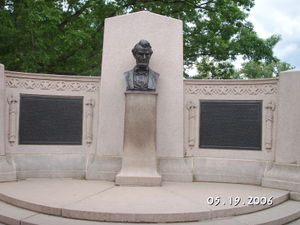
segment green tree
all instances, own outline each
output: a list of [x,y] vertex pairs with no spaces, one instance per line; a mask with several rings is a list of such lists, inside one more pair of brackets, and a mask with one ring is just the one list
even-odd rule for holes
[[100,75],[100,65],[104,23],[104,18],[116,15],[118,11],[114,5],[101,0],[67,0],[69,1],[57,0],[50,1],[44,0],[9,0],[2,3],[0,11],[1,30],[0,37],[0,62],[4,64],[8,70],[65,74],[75,74]]
[[[2,0],[0,4],[0,30],[0,62],[4,64],[8,70],[65,74],[100,75],[104,22],[105,18],[117,15],[144,10],[180,19],[184,21],[184,63],[186,69],[198,62],[200,71],[206,71],[206,75],[210,71],[215,71],[210,78],[230,78],[228,74],[232,68],[231,61],[240,55],[249,60],[272,62],[276,61],[272,49],[279,40],[279,36],[273,36],[267,39],[259,38],[253,29],[253,25],[246,20],[250,10],[254,5],[254,0],[114,0],[51,0]],[[205,75],[199,77],[210,77]]]
[[242,68],[238,71],[236,72],[240,78],[248,78],[252,79],[259,78],[267,78],[278,77],[280,72],[292,69],[294,69],[294,67],[289,64],[285,62],[281,62],[281,61],[269,63],[251,61],[246,63],[242,64]]

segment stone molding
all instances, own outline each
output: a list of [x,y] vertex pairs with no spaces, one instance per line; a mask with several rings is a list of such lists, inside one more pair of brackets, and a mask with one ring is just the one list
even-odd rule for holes
[[185,88],[185,94],[190,95],[206,95],[211,96],[216,95],[220,96],[233,95],[247,96],[266,95],[273,95],[278,93],[278,78],[270,79],[246,80],[194,80],[196,79],[190,80],[184,80]]
[[274,102],[270,101],[272,102],[267,103],[269,104],[265,107],[265,127],[265,148],[269,150],[273,149],[272,148],[273,136],[273,130],[274,116],[274,112],[276,107]]
[[8,142],[9,142],[11,146],[15,143],[16,139],[16,129],[17,111],[17,104],[18,102],[16,98],[12,95],[11,95],[7,97],[7,102],[9,105],[9,124],[8,129],[9,127],[8,134]]
[[92,144],[93,140],[93,122],[94,114],[95,100],[93,99],[91,99],[87,101],[86,106],[86,143],[90,146]]
[[100,77],[76,76],[57,75],[47,74],[24,73],[18,72],[9,71],[5,71],[6,81],[5,79],[5,84],[7,88],[33,89],[44,90],[67,91],[78,92],[82,91],[85,92],[96,92],[99,88],[100,81]]
[[188,143],[189,147],[194,147],[195,145],[196,139],[195,135],[196,123],[196,111],[197,105],[192,101],[188,101],[186,105],[186,107],[188,111]]

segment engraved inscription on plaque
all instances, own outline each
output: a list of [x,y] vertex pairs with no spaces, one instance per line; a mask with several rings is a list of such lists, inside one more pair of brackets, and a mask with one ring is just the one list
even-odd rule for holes
[[262,101],[200,101],[200,141],[199,148],[230,149],[261,150],[262,132]]
[[19,134],[19,144],[48,145],[81,145],[82,141],[83,97],[57,96],[20,95],[20,111]]

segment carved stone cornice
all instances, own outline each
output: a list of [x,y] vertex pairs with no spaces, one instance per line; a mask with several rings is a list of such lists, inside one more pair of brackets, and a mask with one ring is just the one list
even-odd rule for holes
[[6,80],[5,78],[6,87],[10,88],[33,89],[44,90],[67,91],[77,92],[81,91],[86,92],[95,92],[99,89],[100,81],[100,77],[91,77],[75,76],[55,75],[43,74],[23,73],[7,71],[5,72]]
[[185,86],[185,93],[192,95],[206,95],[211,96],[216,95],[220,96],[225,95],[237,95],[246,96],[251,95],[249,96],[256,95],[274,95],[278,93],[278,79],[266,79],[262,80],[233,80],[229,81],[225,80],[210,81],[198,80],[200,81],[190,80],[184,80]]

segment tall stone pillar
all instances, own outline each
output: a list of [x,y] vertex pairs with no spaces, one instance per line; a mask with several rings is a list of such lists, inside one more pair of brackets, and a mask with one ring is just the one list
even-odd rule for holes
[[0,64],[0,182],[7,181],[15,180],[16,178],[16,172],[13,166],[9,160],[7,159],[5,149],[7,141],[8,135],[6,131],[5,121],[6,119],[5,115],[6,115],[5,111],[7,108],[6,106],[7,102],[5,98],[5,84],[4,69],[4,65]]
[[131,51],[135,44],[141,40],[146,40],[151,43],[153,52],[149,66],[154,71],[160,74],[156,89],[158,94],[157,101],[157,126],[156,130],[157,156],[159,159],[159,167],[165,167],[164,171],[170,169],[172,176],[178,174],[171,169],[175,167],[185,167],[186,163],[184,159],[183,127],[183,38],[182,21],[172,18],[145,11],[144,11],[108,18],[105,21],[102,61],[101,78],[101,85],[99,91],[99,118],[97,138],[97,150],[93,161],[87,171],[87,178],[94,179],[105,179],[114,180],[120,169],[121,165],[121,156],[123,152],[124,129],[125,107],[125,99],[124,94],[126,87],[124,72],[128,71],[134,67],[136,63]]
[[271,164],[269,168],[265,172],[262,182],[263,186],[290,190],[291,191],[300,192],[300,115],[300,106],[299,102],[300,96],[300,70],[289,70],[291,71],[281,72],[279,79],[278,113],[277,119],[278,123],[277,127],[276,144],[275,162]]
[[120,172],[116,177],[116,184],[121,185],[132,185],[155,186],[161,185],[161,177],[157,172],[156,142],[156,119],[157,93],[151,92],[126,92],[125,105],[125,115],[124,138],[124,147],[122,161],[122,168]]
[[123,150],[123,141],[125,106],[124,92],[126,88],[125,79],[123,73],[131,69],[135,66],[135,60],[131,52],[132,49],[137,42],[143,39],[150,42],[154,53],[153,53],[149,67],[160,74],[157,89],[159,96],[157,100],[157,151],[159,156],[164,157],[183,157],[183,58],[182,21],[168,17],[144,11],[140,12],[109,18],[105,20],[105,26],[103,50],[99,110],[99,126],[97,152],[99,155],[110,156],[120,156]]
[[289,71],[283,72],[280,74],[279,85],[278,110],[278,124],[276,142],[276,154],[275,161],[281,163],[300,164],[300,103],[299,105],[300,97],[300,70],[291,70]]

